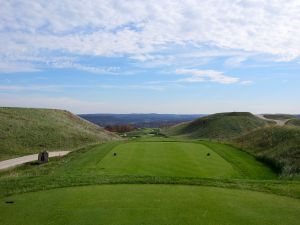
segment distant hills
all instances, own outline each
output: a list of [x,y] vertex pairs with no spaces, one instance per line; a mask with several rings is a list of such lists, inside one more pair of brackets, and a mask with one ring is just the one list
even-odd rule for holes
[[104,127],[110,125],[126,125],[130,124],[138,128],[155,128],[165,126],[169,126],[183,122],[194,120],[194,119],[205,116],[201,114],[193,115],[187,115],[165,114],[81,114],[77,115],[91,122]]
[[83,119],[67,111],[62,110],[46,109],[9,108],[1,107],[0,110],[0,160],[6,159],[31,153],[36,153],[42,150],[62,150],[75,148],[86,144],[98,142],[103,142],[114,139],[119,139],[116,135],[106,131],[102,128]]
[[168,128],[164,130],[168,135],[186,137],[191,138],[214,139],[228,139],[233,138],[246,133],[252,130],[272,124],[272,122],[259,118],[252,114],[247,112],[231,112],[229,113],[219,113],[203,117],[195,120],[191,122],[184,123]]

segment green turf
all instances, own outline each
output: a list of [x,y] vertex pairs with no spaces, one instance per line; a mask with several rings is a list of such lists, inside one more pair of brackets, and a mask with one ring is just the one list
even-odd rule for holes
[[133,141],[127,143],[117,142],[95,146],[87,151],[70,156],[68,161],[50,172],[74,174],[123,175],[165,176],[182,177],[219,178],[238,178],[267,179],[276,178],[276,175],[266,166],[256,160],[253,156],[227,145],[207,142],[200,143],[173,141],[141,141],[137,142]]
[[[163,141],[156,141],[154,137],[152,141],[127,142],[113,142],[100,145],[90,146],[73,152],[69,155],[60,159],[55,159],[44,165],[29,164],[13,169],[0,172],[0,191],[5,194],[44,189],[63,186],[70,186],[86,184],[119,183],[169,183],[196,184],[218,186],[232,186],[239,189],[238,181],[223,180],[232,178],[237,179],[253,179],[257,180],[268,179],[277,179],[276,174],[266,166],[256,160],[253,156],[227,145],[217,143],[205,142],[183,142],[166,139]],[[261,189],[264,191],[275,190],[270,182],[264,186],[262,182],[258,184],[246,184],[247,188],[257,190]],[[293,187],[287,195],[299,196]],[[278,192],[284,195],[284,187],[280,187]],[[112,155],[117,152],[117,156]],[[204,180],[209,178],[214,180]],[[240,185],[242,188],[246,185]],[[206,153],[210,153],[209,157]]]
[[260,162],[253,157],[252,155],[248,154],[243,151],[232,146],[227,145],[219,143],[212,142],[206,141],[201,141],[200,143],[212,149],[232,165],[235,170],[238,171],[241,178],[262,179],[272,179],[270,178],[276,179],[277,176],[272,169],[267,167],[264,163]]
[[[104,158],[97,166],[99,168],[103,168],[103,170],[106,174],[147,175],[161,176],[208,177],[231,177],[237,175],[237,173],[229,163],[213,151],[202,144],[174,142],[133,142],[120,145],[115,148],[108,154]],[[112,154],[114,153],[118,154],[115,156]],[[207,154],[211,154],[208,157]]]
[[[293,180],[280,180],[272,170],[247,153],[228,145],[206,141],[188,141],[158,137],[150,137],[146,136],[132,140],[94,145],[79,149],[62,158],[51,159],[48,164],[40,165],[30,163],[16,168],[0,172],[0,225],[53,224],[183,224],[214,224],[218,225],[227,224],[297,224],[300,198],[300,182]],[[13,205],[5,202],[7,201],[14,201]]]
[[28,154],[36,153],[42,150],[71,150],[80,146],[92,143],[102,142],[119,138],[117,136],[106,131],[102,128],[86,121],[71,113],[63,110],[45,109],[15,108],[0,107],[0,160],[11,158]]
[[[40,192],[30,193],[2,198],[0,204],[0,225],[39,225],[41,224],[46,225],[50,224],[63,225],[74,224],[78,225],[99,224],[129,224],[133,225],[148,224],[170,224],[174,225],[178,224],[182,225],[186,224],[211,225],[255,225],[259,224],[270,225],[299,225],[300,200],[279,196],[257,192],[208,187],[173,185],[101,185],[99,186],[92,186],[72,188],[56,189]],[[14,201],[14,204],[8,204],[4,201]]]

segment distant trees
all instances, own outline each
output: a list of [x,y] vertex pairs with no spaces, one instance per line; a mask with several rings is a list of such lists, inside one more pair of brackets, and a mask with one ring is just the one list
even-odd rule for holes
[[126,125],[109,125],[105,127],[105,129],[111,132],[124,133],[132,131],[136,129],[137,128],[130,124]]

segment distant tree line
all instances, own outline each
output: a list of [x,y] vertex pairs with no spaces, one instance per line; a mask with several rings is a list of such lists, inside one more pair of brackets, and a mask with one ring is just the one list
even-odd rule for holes
[[132,126],[134,125],[128,124],[126,125],[108,125],[104,128],[107,130],[111,132],[124,133],[132,131],[136,129],[136,127]]

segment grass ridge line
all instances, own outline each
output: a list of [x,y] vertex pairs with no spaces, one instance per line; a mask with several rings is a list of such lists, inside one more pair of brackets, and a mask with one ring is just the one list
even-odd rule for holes
[[273,194],[300,199],[300,182],[296,181],[266,180],[252,180],[230,179],[195,178],[185,177],[148,176],[109,176],[105,175],[97,176],[66,176],[59,176],[61,177],[53,176],[28,177],[10,178],[0,178],[0,189],[1,193],[0,196],[4,197],[16,194],[46,190],[58,188],[93,185],[112,184],[166,184],[189,185],[206,186],[247,190],[262,192]]

